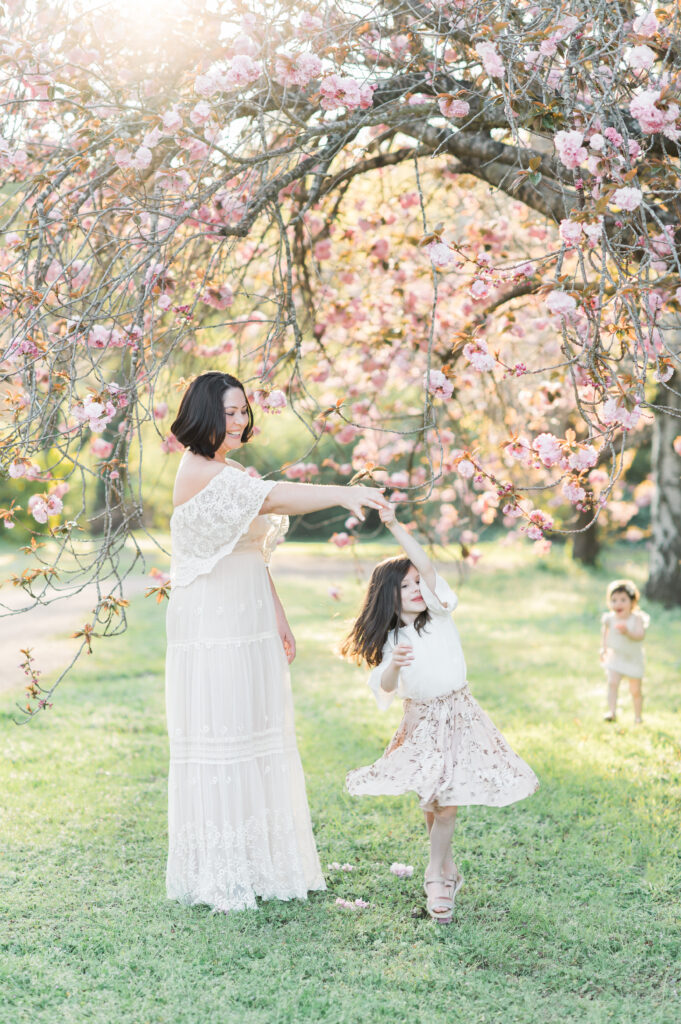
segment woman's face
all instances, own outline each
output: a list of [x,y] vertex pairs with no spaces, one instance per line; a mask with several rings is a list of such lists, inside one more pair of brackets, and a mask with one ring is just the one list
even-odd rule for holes
[[248,425],[248,412],[244,392],[239,388],[233,387],[226,390],[223,395],[223,404],[225,412],[225,419],[226,435],[222,447],[225,451],[233,451],[239,448],[242,443],[241,439],[244,431]]

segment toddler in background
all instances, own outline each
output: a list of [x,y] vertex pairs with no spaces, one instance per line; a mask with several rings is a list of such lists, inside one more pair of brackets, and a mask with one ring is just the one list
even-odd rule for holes
[[649,616],[638,608],[639,590],[631,580],[619,579],[610,583],[607,589],[607,603],[610,610],[602,615],[601,660],[606,670],[608,689],[608,711],[604,717],[606,721],[615,721],[619,683],[623,677],[628,677],[636,724],[642,722],[642,680],[644,672],[644,654],[642,642],[649,624]]

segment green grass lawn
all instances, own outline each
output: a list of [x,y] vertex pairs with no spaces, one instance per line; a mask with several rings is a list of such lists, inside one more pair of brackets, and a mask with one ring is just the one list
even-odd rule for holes
[[[644,725],[635,729],[629,695],[622,692],[619,722],[603,723],[604,685],[597,659],[603,593],[609,577],[628,573],[642,583],[645,566],[625,549],[608,556],[604,569],[591,573],[568,562],[560,551],[539,563],[528,551],[489,548],[480,568],[460,584],[457,620],[465,648],[473,694],[541,778],[539,793],[514,807],[462,809],[455,836],[455,855],[466,877],[451,928],[438,927],[422,915],[422,875],[428,844],[415,797],[354,800],[343,789],[345,771],[377,757],[399,718],[399,708],[378,712],[365,685],[366,674],[340,662],[333,653],[363,586],[345,579],[340,604],[327,595],[330,577],[286,577],[278,587],[300,643],[294,674],[298,737],[322,864],[351,862],[353,873],[327,872],[328,893],[314,894],[308,902],[264,902],[257,911],[224,916],[167,902],[165,895],[167,749],[163,705],[164,607],[135,598],[130,632],[122,639],[99,643],[59,691],[54,708],[23,728],[12,723],[18,691],[2,693],[2,848],[0,868],[0,1024],[233,1024],[398,1024],[535,1024],[549,1022],[676,1024],[681,1020],[680,661],[681,613],[651,606]],[[348,912],[334,905],[337,896],[370,900],[369,909]],[[397,879],[387,869],[396,860],[415,865],[413,879]]]

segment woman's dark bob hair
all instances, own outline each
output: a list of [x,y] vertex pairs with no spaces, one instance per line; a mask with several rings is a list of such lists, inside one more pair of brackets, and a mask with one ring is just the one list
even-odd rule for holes
[[243,393],[248,416],[248,424],[243,433],[241,439],[245,444],[253,434],[254,416],[242,382],[229,374],[210,370],[194,379],[183,396],[176,418],[171,426],[171,431],[181,444],[196,454],[212,458],[223,443],[226,435],[225,412],[223,402],[224,392],[232,388],[239,388]]

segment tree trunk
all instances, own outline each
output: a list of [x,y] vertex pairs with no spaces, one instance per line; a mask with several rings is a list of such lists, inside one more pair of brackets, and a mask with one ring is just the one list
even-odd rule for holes
[[651,510],[652,536],[649,565],[649,576],[645,590],[646,596],[667,605],[681,605],[681,456],[674,450],[673,440],[681,431],[681,374],[676,373],[669,383],[672,390],[661,389],[655,402],[672,408],[673,413],[656,412],[653,431],[652,465],[655,488]]
[[585,509],[578,513],[575,529],[583,532],[576,532],[573,538],[572,559],[588,566],[595,566],[600,550],[600,541],[598,533],[598,524],[595,520],[587,527],[593,516],[593,510]]

